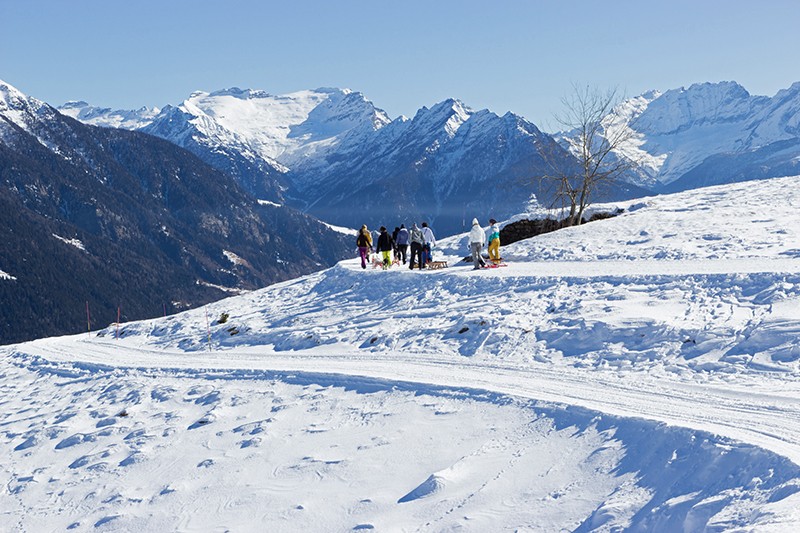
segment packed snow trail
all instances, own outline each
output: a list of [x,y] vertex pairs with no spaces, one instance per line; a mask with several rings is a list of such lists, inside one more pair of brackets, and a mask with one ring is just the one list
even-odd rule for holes
[[[110,341],[100,343],[61,339],[57,348],[42,341],[28,346],[24,353],[67,367],[74,363],[102,368],[119,367],[238,378],[274,373],[304,373],[323,383],[347,383],[349,375],[389,382],[402,382],[456,389],[483,391],[559,404],[575,406],[615,416],[651,419],[671,425],[712,432],[731,439],[748,443],[773,451],[800,465],[800,381],[782,384],[779,392],[756,380],[743,384],[686,382],[670,381],[637,374],[626,375],[533,363],[527,365],[475,363],[465,359],[460,361],[428,355],[416,357],[409,354],[334,355],[297,352],[289,356],[241,347],[234,350],[188,353],[148,350]],[[109,365],[109,353],[114,353],[114,363]]]

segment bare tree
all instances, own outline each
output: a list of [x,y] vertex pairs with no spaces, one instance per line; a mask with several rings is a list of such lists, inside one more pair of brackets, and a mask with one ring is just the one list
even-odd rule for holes
[[563,142],[568,143],[568,150],[578,161],[578,165],[547,153],[541,154],[552,170],[543,178],[553,182],[556,202],[560,202],[563,209],[570,209],[565,225],[577,225],[581,223],[583,215],[598,190],[610,186],[618,176],[638,166],[638,161],[618,154],[618,150],[628,144],[635,132],[624,124],[611,124],[610,113],[619,100],[616,88],[605,92],[593,87],[573,84],[571,93],[562,99],[563,113],[554,117],[564,131]]

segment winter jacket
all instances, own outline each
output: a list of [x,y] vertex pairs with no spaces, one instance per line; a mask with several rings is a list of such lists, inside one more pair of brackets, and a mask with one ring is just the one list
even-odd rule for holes
[[497,224],[496,223],[491,225],[490,232],[488,239],[489,242],[500,238],[499,228]]
[[409,233],[411,243],[417,243],[421,245],[424,243],[424,237],[422,232],[415,224],[411,229]]
[[473,219],[473,224],[471,230],[469,234],[469,243],[478,243],[482,245],[485,243],[485,235],[484,231],[481,227],[477,219]]
[[377,243],[377,251],[381,252],[386,251],[391,251],[393,248],[393,241],[391,237],[388,232],[383,231],[379,236]]
[[422,232],[424,239],[424,243],[429,245],[434,248],[435,244],[435,238],[433,232],[430,227],[426,227],[422,228]]
[[398,233],[396,241],[396,244],[400,246],[407,245],[409,241],[409,231],[405,228],[401,228]]
[[370,233],[366,228],[365,225],[359,232],[357,240],[357,246],[371,248],[372,246],[372,237]]

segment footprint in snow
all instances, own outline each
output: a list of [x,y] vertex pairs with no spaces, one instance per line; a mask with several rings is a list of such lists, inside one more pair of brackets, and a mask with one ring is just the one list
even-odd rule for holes
[[262,433],[266,430],[266,425],[274,420],[270,418],[254,422],[247,423],[239,426],[233,429],[233,433],[241,433],[249,435],[256,435]]
[[258,438],[252,438],[254,439],[249,439],[241,441],[240,442],[240,448],[258,447],[262,444],[262,439]]
[[24,441],[20,444],[14,448],[14,451],[20,451],[25,450],[37,445],[39,443],[39,439],[35,435],[29,437]]
[[114,520],[118,519],[121,515],[110,515],[105,517],[104,517],[97,521],[94,525],[95,528],[98,528]]
[[145,456],[140,452],[133,452],[127,457],[121,461],[120,460],[119,466],[124,467],[130,466],[134,464],[141,463],[144,459]]
[[191,430],[211,424],[215,421],[215,417],[212,413],[208,413],[208,414],[198,420],[189,426],[188,429]]

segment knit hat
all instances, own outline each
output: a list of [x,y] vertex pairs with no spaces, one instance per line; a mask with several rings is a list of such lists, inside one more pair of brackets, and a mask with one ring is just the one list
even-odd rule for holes
[[473,227],[475,225],[479,225],[479,222],[477,218],[474,218],[472,222]]

